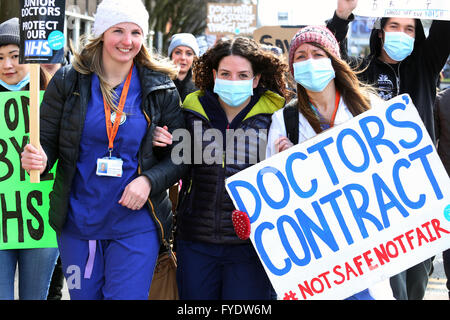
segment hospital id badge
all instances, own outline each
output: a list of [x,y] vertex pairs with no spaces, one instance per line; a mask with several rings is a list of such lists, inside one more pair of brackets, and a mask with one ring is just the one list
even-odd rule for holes
[[123,169],[122,171],[123,162],[121,159],[112,157],[112,158],[106,157],[108,158],[105,158],[97,159],[97,167],[96,174],[99,176],[120,177],[122,177]]

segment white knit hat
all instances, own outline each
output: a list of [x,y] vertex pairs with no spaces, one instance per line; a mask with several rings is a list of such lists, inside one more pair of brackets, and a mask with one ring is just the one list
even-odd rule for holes
[[104,0],[97,6],[97,11],[94,17],[95,18],[94,25],[94,36],[97,37],[101,36],[104,32],[114,25],[125,22],[129,22],[137,24],[143,31],[144,38],[147,38],[149,26],[148,28],[149,15],[142,1],[143,0]]

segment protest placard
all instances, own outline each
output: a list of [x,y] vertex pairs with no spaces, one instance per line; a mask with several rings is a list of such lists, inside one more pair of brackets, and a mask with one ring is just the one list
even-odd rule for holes
[[234,175],[226,180],[227,189],[237,209],[248,213],[251,224],[251,240],[268,275],[280,299],[302,300],[311,299],[343,299],[363,290],[378,282],[415,265],[441,252],[450,247],[450,180],[417,111],[408,95],[401,95],[366,112],[346,122]]
[[[65,37],[64,34],[65,0],[20,0],[20,15],[19,20],[20,40],[21,48],[19,56],[19,60],[21,64],[30,64],[30,82],[29,86],[30,98],[30,115],[29,119],[30,131],[30,143],[36,148],[40,147],[39,108],[40,74],[40,64],[51,64],[62,63],[64,58]],[[30,175],[30,182],[39,184],[40,178],[38,170],[31,170]]]
[[20,31],[21,46],[20,59],[20,63],[35,63],[39,64],[46,63],[62,63],[64,56],[65,39],[64,34],[65,0],[21,0]]
[[446,0],[370,0],[366,1],[359,1],[356,9],[354,10],[354,14],[362,16],[381,17],[403,17],[423,19],[450,20],[450,1]]
[[218,3],[207,3],[207,25],[206,34],[221,35],[239,35],[243,36],[247,35],[251,35],[256,28],[257,12],[257,6],[248,4]]
[[290,43],[292,39],[302,26],[263,26],[263,27],[256,29],[253,34],[254,40],[261,44],[278,47],[282,50],[283,55],[288,58]]
[[[22,150],[28,141],[29,129],[29,92],[10,92],[0,93],[0,142],[0,224],[0,250],[9,249],[44,248],[57,246],[55,232],[48,224],[49,194],[52,189],[54,177],[54,171],[42,178],[40,184],[31,184],[28,175],[21,166],[20,158]],[[41,99],[44,94],[41,92]]]

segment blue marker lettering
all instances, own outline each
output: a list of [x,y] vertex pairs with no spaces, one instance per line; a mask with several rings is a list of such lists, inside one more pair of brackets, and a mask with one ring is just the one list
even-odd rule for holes
[[307,150],[310,154],[314,152],[318,151],[321,157],[329,176],[333,184],[335,185],[339,184],[339,181],[337,177],[328,155],[326,151],[325,152],[325,147],[333,143],[334,141],[332,137],[330,137],[308,148]]
[[286,175],[291,187],[298,196],[302,198],[308,198],[314,195],[317,190],[318,186],[317,180],[315,179],[311,180],[311,188],[307,191],[303,191],[298,185],[295,179],[293,172],[293,164],[294,160],[299,159],[303,160],[308,159],[306,155],[300,152],[296,152],[292,154],[291,154],[286,161]]
[[[336,142],[337,150],[342,161],[346,167],[354,172],[360,173],[365,171],[368,167],[370,163],[370,159],[368,151],[363,141],[356,131],[347,128],[341,131],[338,136]],[[361,166],[357,166],[351,163],[348,159],[343,147],[343,141],[345,136],[349,136],[353,137],[358,144],[363,154],[364,158],[363,164]],[[354,150],[350,150],[351,154],[355,152]]]
[[400,128],[408,128],[413,129],[416,133],[416,138],[412,142],[408,142],[403,139],[400,140],[399,143],[403,148],[410,149],[415,147],[421,142],[423,137],[423,133],[419,125],[413,122],[409,121],[399,121],[394,119],[392,115],[395,110],[405,110],[406,106],[401,103],[396,103],[388,107],[386,111],[386,118],[389,123],[394,126]]
[[[388,210],[396,207],[404,217],[409,217],[409,214],[405,208],[401,204],[385,183],[378,174],[374,173],[372,177],[373,182],[376,195],[384,226],[386,228],[390,227],[390,222],[387,213]],[[384,203],[383,193],[389,198],[390,202]]]
[[412,209],[418,209],[423,207],[425,203],[426,199],[426,198],[425,194],[421,194],[418,201],[414,202],[408,198],[405,191],[400,179],[400,168],[405,167],[405,168],[409,168],[410,167],[410,163],[408,160],[404,159],[400,159],[394,164],[393,169],[393,180],[395,184],[396,188],[401,200],[402,200],[405,205]]
[[[287,215],[282,215],[277,221],[277,227],[280,239],[289,257],[296,265],[300,266],[304,266],[310,263],[311,259],[311,255],[308,244],[304,236],[302,231],[295,220],[291,217]],[[289,224],[295,232],[301,244],[304,253],[304,257],[301,259],[299,258],[292,248],[287,238],[286,233],[284,227],[284,223]]]
[[285,266],[281,269],[276,268],[271,261],[263,245],[262,240],[262,234],[265,229],[272,230],[274,229],[274,224],[267,222],[263,222],[256,228],[255,233],[255,237],[254,239],[256,248],[262,260],[267,267],[274,275],[281,276],[289,272],[291,268],[292,264],[291,260],[288,258],[285,259]]
[[[378,163],[382,163],[382,158],[376,146],[383,145],[389,148],[394,154],[398,154],[399,150],[392,142],[388,140],[383,138],[385,130],[383,123],[381,119],[375,116],[368,116],[359,120],[360,126],[375,159]],[[377,125],[379,130],[376,136],[372,136],[368,126],[369,123],[373,123]]]
[[431,145],[429,145],[409,155],[410,160],[412,161],[416,159],[420,159],[422,163],[424,169],[430,182],[435,193],[437,199],[439,200],[443,198],[443,195],[437,182],[429,163],[427,157],[427,155],[433,152],[433,149]]
[[[290,193],[288,184],[283,174],[277,169],[269,166],[270,167],[265,167],[258,172],[257,177],[257,184],[262,197],[272,209],[281,209],[285,207],[288,203],[290,198]],[[268,173],[271,173],[275,175],[281,183],[283,190],[283,199],[278,202],[274,201],[269,195],[264,185],[263,180],[263,176]]]
[[[369,205],[369,197],[367,192],[364,187],[358,184],[349,184],[345,186],[344,185],[343,190],[344,194],[346,197],[353,215],[363,237],[364,238],[368,238],[368,233],[364,223],[363,219],[371,221],[376,227],[379,231],[383,230],[383,226],[379,220],[373,215],[367,212],[367,209]],[[362,196],[363,200],[362,204],[358,207],[353,196],[352,191],[356,191]]]

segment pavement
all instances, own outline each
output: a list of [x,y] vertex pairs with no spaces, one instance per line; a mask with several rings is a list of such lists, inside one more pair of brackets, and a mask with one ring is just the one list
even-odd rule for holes
[[[446,286],[446,277],[444,272],[442,256],[441,253],[435,257],[434,264],[434,269],[433,273],[430,277],[425,296],[423,300],[449,300],[449,297]],[[70,296],[68,290],[66,281],[65,280],[62,292],[62,300],[70,300]],[[16,272],[15,285],[15,299],[18,300],[18,283],[17,274]]]

